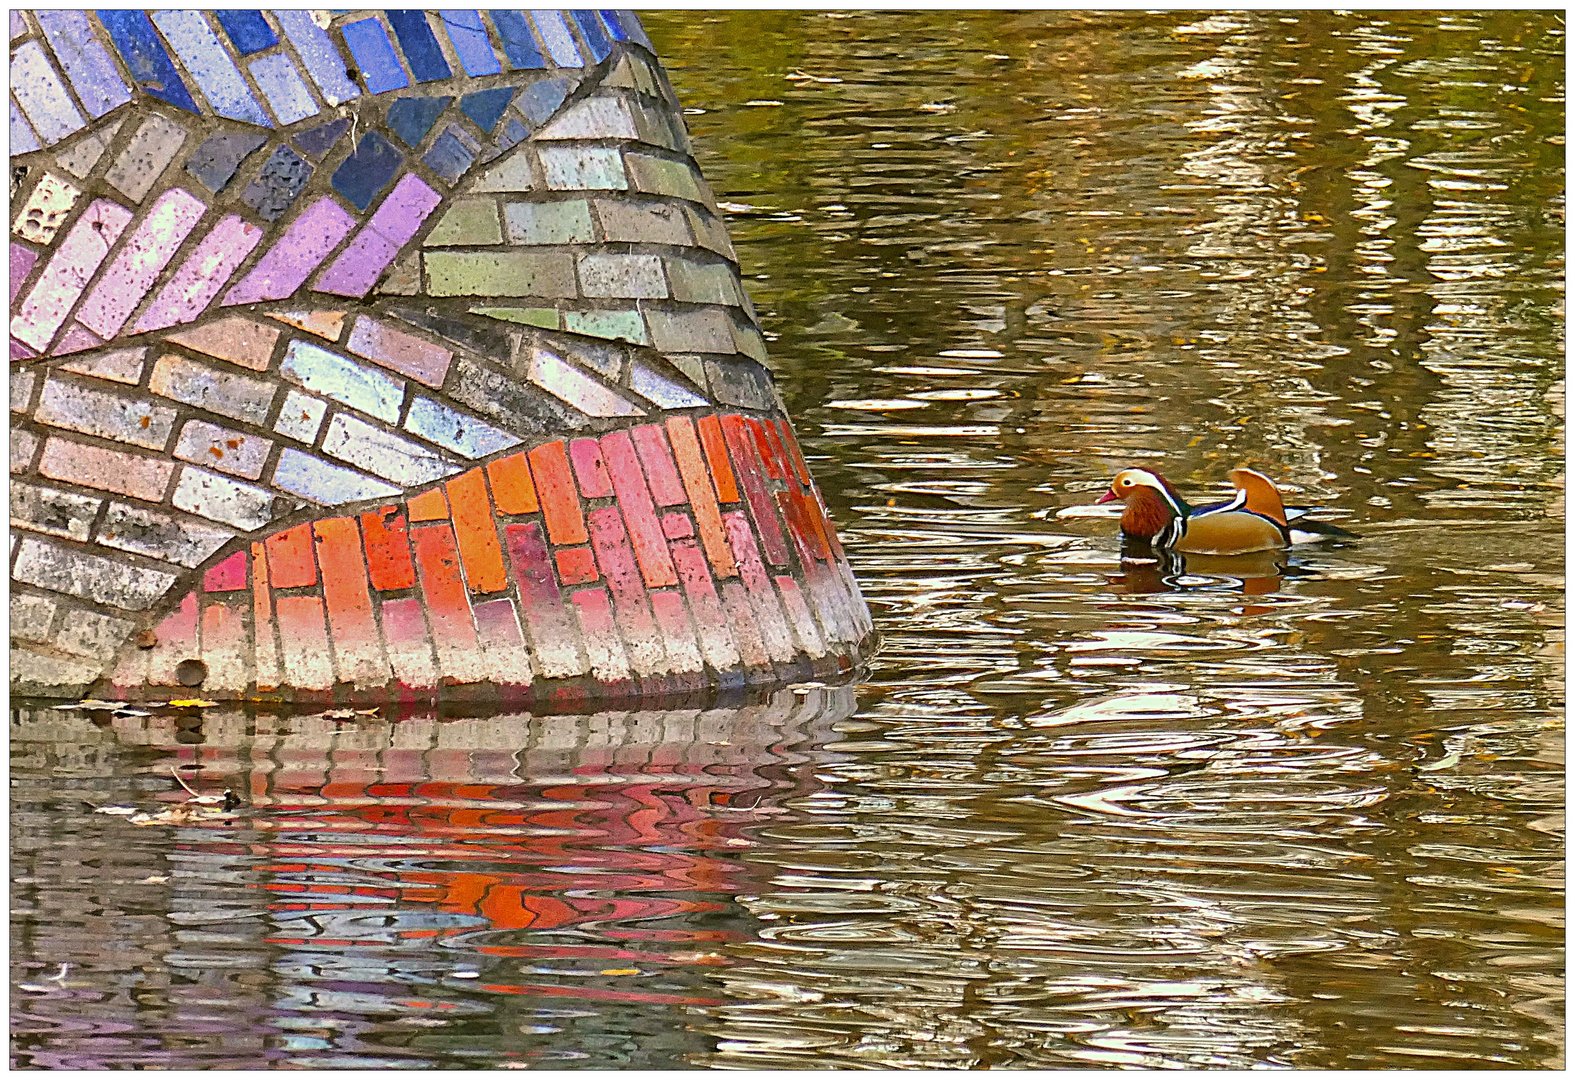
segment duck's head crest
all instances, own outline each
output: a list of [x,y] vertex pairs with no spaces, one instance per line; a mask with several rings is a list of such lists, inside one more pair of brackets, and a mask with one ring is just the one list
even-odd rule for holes
[[1155,492],[1174,514],[1184,517],[1188,508],[1173,486],[1159,474],[1150,470],[1133,467],[1119,471],[1112,480],[1110,489],[1096,501],[1102,503],[1117,500],[1127,501],[1144,492]]

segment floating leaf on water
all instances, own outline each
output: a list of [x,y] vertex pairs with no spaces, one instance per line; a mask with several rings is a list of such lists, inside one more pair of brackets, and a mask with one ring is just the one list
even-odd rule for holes
[[188,708],[199,708],[216,707],[219,702],[203,699],[176,699],[163,703],[163,704],[169,707]]
[[631,968],[615,968],[611,969],[605,969],[600,972],[601,975],[610,976],[619,976],[636,975],[640,974],[639,969]]
[[353,719],[356,714],[354,709],[349,708],[341,708],[324,711],[321,715],[325,718],[332,719]]
[[118,816],[131,816],[137,813],[136,808],[128,806],[100,806],[95,809],[94,813]]

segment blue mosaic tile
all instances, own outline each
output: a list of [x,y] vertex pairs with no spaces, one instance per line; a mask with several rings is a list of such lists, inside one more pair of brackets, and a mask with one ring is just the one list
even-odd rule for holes
[[586,43],[590,48],[595,61],[599,63],[610,54],[612,47],[595,12],[591,10],[575,9],[571,14],[577,24]]
[[510,10],[493,10],[491,14],[493,23],[502,41],[506,57],[513,69],[536,69],[546,67],[546,62],[536,44],[528,22],[523,12]]
[[355,150],[334,173],[331,182],[332,187],[363,212],[393,177],[403,161],[403,156],[391,143],[376,132],[369,132],[362,137]]
[[330,38],[312,19],[310,12],[303,10],[276,10],[275,15],[286,36],[295,47],[312,79],[327,102],[336,105],[359,96],[360,90],[349,77],[341,54]]
[[9,137],[10,153],[14,155],[32,152],[41,149],[41,145],[13,99],[10,105],[10,120]]
[[504,129],[504,133],[498,137],[497,144],[500,150],[508,150],[529,136],[529,130],[515,118],[510,117]]
[[612,35],[620,41],[632,41],[638,46],[644,46],[650,55],[655,55],[657,48],[651,44],[646,35],[646,28],[639,24],[639,16],[625,8],[625,11],[603,11],[602,18],[610,28],[616,27]]
[[507,108],[517,88],[509,87],[498,87],[469,94],[461,98],[460,109],[469,118],[484,132],[491,133]]
[[64,84],[51,66],[42,44],[35,40],[26,42],[13,53],[10,71],[11,88],[16,100],[39,139],[46,145],[52,145],[84,126],[85,120],[72,102]]
[[278,38],[259,10],[215,9],[215,16],[236,49],[244,56],[265,50],[278,43]]
[[389,107],[386,120],[387,127],[407,145],[413,148],[417,147],[453,99],[446,96],[425,98],[417,97],[399,98]]
[[520,96],[518,108],[533,125],[540,125],[553,115],[565,99],[572,88],[572,84],[566,80],[559,79],[537,81],[528,86]]
[[338,141],[350,125],[350,121],[344,117],[295,135],[292,139],[293,144],[314,161],[320,160]]
[[531,15],[549,55],[555,64],[561,67],[583,67],[584,61],[560,11],[533,11]]
[[370,92],[376,94],[409,86],[409,81],[381,24],[375,19],[366,19],[345,25],[342,29],[345,41],[353,55],[361,76]]
[[615,10],[599,10],[598,13],[613,38],[619,41],[627,41],[631,39],[622,26],[619,19],[619,12]]
[[473,163],[481,147],[469,134],[451,125],[438,138],[423,159],[425,164],[451,184],[456,182]]
[[290,57],[281,52],[258,58],[249,65],[252,74],[281,125],[289,125],[316,114],[319,110]]
[[241,74],[200,12],[189,10],[167,10],[154,13],[154,22],[178,55],[212,109],[220,116],[265,127],[272,126]]
[[131,90],[120,76],[113,60],[92,31],[85,12],[79,10],[61,11],[38,10],[35,14],[54,54],[63,67],[81,103],[95,118],[130,100]]
[[253,133],[222,133],[211,137],[200,145],[186,165],[186,169],[210,191],[216,194],[224,189],[235,175],[243,160],[268,142],[265,136]]
[[354,409],[390,423],[397,422],[404,394],[404,382],[356,363],[349,359],[300,339],[290,341],[280,369],[284,377],[308,390],[336,400]]
[[471,459],[481,458],[520,444],[523,440],[511,433],[501,430],[431,399],[417,396],[413,400],[404,426],[405,430]]
[[501,72],[501,66],[490,44],[486,29],[477,10],[457,10],[436,12],[466,73],[472,76],[497,74]]
[[126,65],[133,79],[144,92],[157,99],[195,114],[200,113],[190,93],[156,35],[152,24],[144,11],[128,9],[99,9],[97,14]]
[[277,221],[295,200],[310,178],[313,169],[306,161],[287,147],[280,144],[269,158],[258,175],[241,195],[242,202],[251,207],[267,222]]
[[315,456],[287,447],[282,452],[273,477],[273,485],[282,490],[323,505],[336,505],[374,498],[396,497],[402,493],[400,489],[346,468],[329,464]]
[[405,9],[392,9],[384,12],[395,33],[410,69],[419,82],[433,81],[450,78],[452,72],[430,27],[424,11]]

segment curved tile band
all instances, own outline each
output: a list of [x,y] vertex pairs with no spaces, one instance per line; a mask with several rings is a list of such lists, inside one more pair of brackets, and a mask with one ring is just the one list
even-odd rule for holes
[[589,698],[779,681],[850,668],[873,638],[870,617],[771,380],[762,337],[717,206],[693,159],[675,94],[632,12],[214,11],[12,11],[12,692],[159,698],[182,686],[221,699]]

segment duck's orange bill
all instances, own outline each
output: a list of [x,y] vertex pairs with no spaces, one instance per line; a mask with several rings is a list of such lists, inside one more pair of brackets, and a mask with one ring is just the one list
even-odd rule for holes
[[1096,500],[1096,505],[1116,500],[1120,498],[1112,488]]

